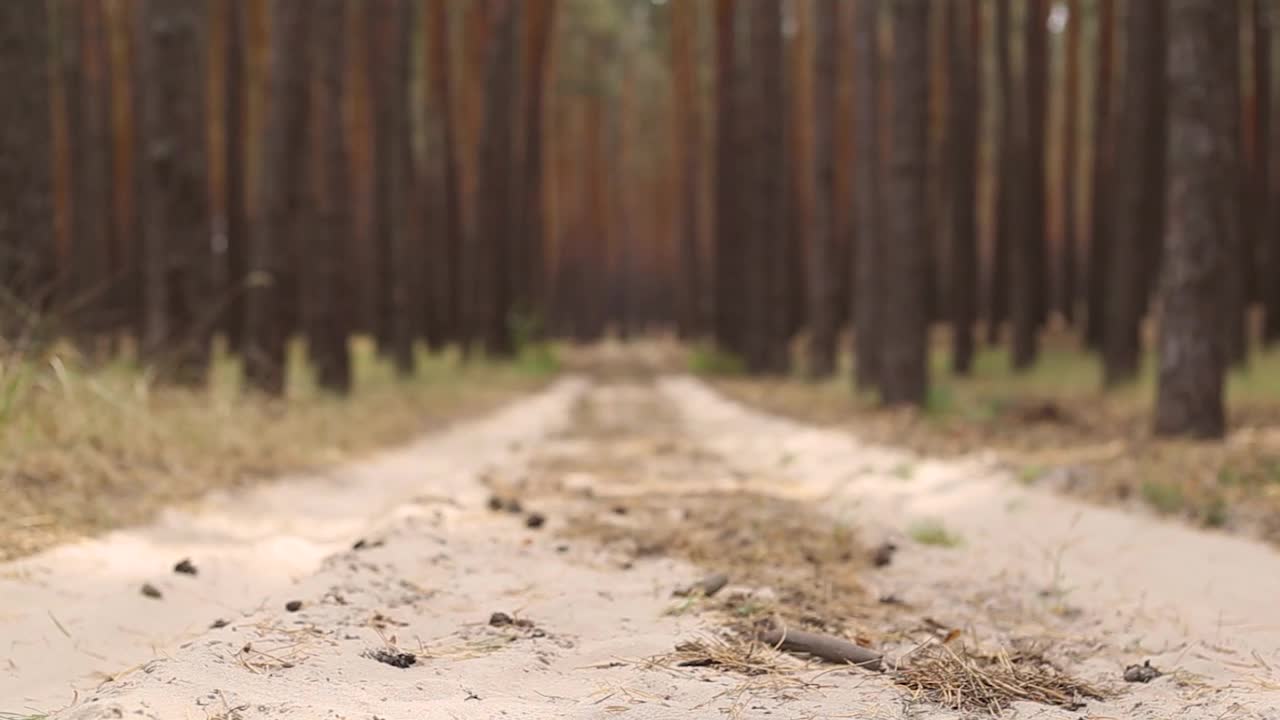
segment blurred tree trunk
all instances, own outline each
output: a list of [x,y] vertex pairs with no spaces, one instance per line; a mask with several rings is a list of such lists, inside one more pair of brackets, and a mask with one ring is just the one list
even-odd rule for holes
[[[1038,343],[1033,334],[1047,322],[1050,303],[1050,284],[1048,274],[1048,227],[1046,210],[1048,191],[1046,164],[1048,122],[1049,62],[1048,26],[1051,0],[1029,0],[1024,11],[1025,51],[1020,94],[1026,107],[1027,137],[1025,175],[1027,205],[1025,219],[1027,249],[1024,271],[1029,278],[1033,312],[1032,319],[1033,325],[1031,343],[1022,348],[1022,360],[1028,368],[1038,356]],[[1015,345],[1015,356],[1021,355]]]
[[[1006,143],[1001,198],[1001,218],[1005,234],[1004,252],[1007,259],[1008,295],[1008,313],[1011,324],[1011,363],[1015,370],[1027,370],[1033,365],[1038,351],[1038,312],[1043,273],[1038,271],[1040,253],[1036,248],[1043,243],[1043,233],[1034,224],[1038,203],[1036,197],[1042,190],[1043,165],[1036,160],[1043,148],[1033,144],[1032,127],[1037,123],[1032,112],[1034,91],[1031,85],[1030,61],[1018,72],[1013,61],[1011,9],[1009,0],[999,0],[997,38],[1001,83],[1004,87],[1002,143]],[[1026,7],[1025,38],[1034,35],[1039,0]],[[1035,180],[1039,169],[1041,181]]]
[[675,210],[675,229],[679,251],[679,308],[677,325],[682,338],[695,337],[701,330],[701,320],[699,316],[701,273],[699,265],[699,208],[701,203],[700,130],[697,84],[697,58],[698,8],[694,3],[678,2],[671,5],[671,32],[672,76],[674,88],[674,106],[675,154],[678,159],[676,178],[678,189],[672,193]]
[[1240,0],[1223,0],[1223,12],[1231,14],[1231,24],[1236,31],[1222,37],[1231,44],[1232,81],[1227,88],[1233,100],[1227,115],[1231,135],[1235,140],[1238,149],[1233,155],[1236,162],[1236,173],[1231,181],[1240,208],[1233,216],[1234,224],[1223,228],[1228,244],[1227,281],[1224,285],[1222,328],[1226,338],[1226,357],[1230,366],[1240,367],[1246,364],[1249,351],[1249,335],[1247,322],[1253,261],[1252,252],[1254,243],[1247,225],[1249,205],[1248,200],[1249,183],[1241,153],[1244,136],[1242,124],[1243,113],[1240,30],[1241,24]]
[[952,370],[960,376],[971,373],[974,350],[974,328],[977,318],[978,251],[977,246],[977,154],[982,135],[979,124],[981,71],[978,54],[982,4],[976,0],[964,0],[947,4],[951,76],[949,105],[951,121],[950,154],[952,217],[950,265],[950,317],[952,325]]
[[927,395],[927,324],[925,302],[928,242],[925,223],[926,177],[928,90],[928,23],[930,0],[894,0],[892,5],[894,44],[891,80],[893,89],[891,146],[886,189],[886,241],[884,245],[883,325],[880,382],[882,402],[887,405],[911,404],[923,406]]
[[519,9],[509,0],[491,0],[496,25],[487,63],[484,119],[480,142],[477,203],[485,209],[476,215],[477,274],[475,278],[481,325],[486,350],[494,356],[510,356],[514,351],[511,333],[508,325],[511,308],[510,286],[508,280],[515,194],[511,172],[514,134],[512,129],[516,104],[518,69],[516,65]]
[[1067,0],[1068,22],[1066,30],[1064,65],[1063,150],[1060,184],[1062,195],[1061,244],[1061,282],[1058,305],[1069,326],[1075,323],[1077,306],[1078,238],[1078,221],[1079,137],[1081,46],[1083,34],[1084,14],[1081,0]]
[[71,187],[73,214],[72,283],[78,292],[73,299],[79,328],[95,335],[115,332],[128,318],[128,308],[123,306],[115,258],[113,232],[111,146],[111,101],[105,18],[102,3],[70,3],[64,6],[71,32],[69,39],[79,45],[77,74],[71,86],[72,160],[73,173]]
[[342,107],[345,47],[345,0],[317,0],[313,14],[314,36],[309,57],[311,65],[311,91],[309,99],[312,119],[311,130],[313,163],[310,169],[312,209],[309,213],[311,246],[302,256],[306,274],[302,283],[309,352],[319,386],[330,391],[346,394],[352,387],[352,371],[349,344],[354,325],[352,301],[349,176],[341,114],[335,110]]
[[813,201],[808,273],[810,345],[809,350],[809,375],[815,378],[827,378],[835,372],[837,323],[836,262],[834,209],[836,202],[835,167],[835,144],[836,96],[838,88],[838,0],[817,0],[814,25],[813,122],[812,163],[813,183]]
[[1153,215],[1156,191],[1163,187],[1164,178],[1160,175],[1164,145],[1154,139],[1163,137],[1164,118],[1157,114],[1160,109],[1153,96],[1163,88],[1163,16],[1158,3],[1130,2],[1125,4],[1125,47],[1124,92],[1118,144],[1120,155],[1116,164],[1115,212],[1105,280],[1108,284],[1103,353],[1105,383],[1109,386],[1134,380],[1138,372],[1141,351],[1140,328],[1144,304],[1142,276],[1145,264],[1154,261],[1147,254],[1149,233],[1158,233],[1163,221]]
[[748,353],[748,368],[763,373],[785,373],[789,365],[790,310],[793,304],[790,261],[793,249],[788,241],[786,181],[787,163],[785,124],[785,64],[781,5],[775,0],[752,0],[750,22],[750,60],[753,71],[753,106],[751,110],[751,183],[750,270],[754,280],[750,299],[755,320],[752,324],[752,351]]
[[212,334],[210,310],[214,305],[208,281],[213,259],[210,251],[206,185],[207,165],[205,160],[206,130],[203,89],[207,3],[202,0],[146,0],[139,13],[140,65],[144,79],[142,121],[145,163],[142,168],[145,197],[142,235],[145,318],[142,348],[152,356],[164,349],[175,377],[185,382],[198,383],[205,381]]
[[1258,154],[1259,160],[1258,190],[1260,201],[1264,207],[1263,226],[1259,234],[1264,244],[1261,249],[1264,260],[1262,271],[1265,280],[1260,283],[1265,309],[1264,338],[1270,345],[1280,341],[1280,283],[1273,280],[1280,276],[1280,168],[1280,124],[1274,121],[1273,104],[1273,35],[1277,9],[1268,0],[1259,0],[1256,5],[1254,30],[1255,36],[1255,67],[1260,69],[1255,78],[1257,101]]
[[298,91],[304,77],[303,51],[307,46],[307,21],[310,15],[303,0],[256,0],[247,7],[251,88],[249,114],[249,136],[252,150],[248,166],[249,228],[247,248],[248,274],[245,296],[245,344],[242,350],[246,382],[252,387],[273,395],[283,394],[285,385],[286,355],[292,286],[289,250],[291,228],[288,192],[302,182],[300,163],[302,153],[296,139],[305,137],[304,129],[289,124],[297,115],[296,103],[303,102],[304,95]]
[[118,310],[113,327],[117,333],[126,332],[136,339],[143,336],[143,282],[140,274],[142,260],[141,235],[139,221],[143,199],[141,165],[142,157],[138,135],[141,110],[136,50],[138,5],[124,0],[107,0],[102,4],[107,61],[103,68],[108,72],[109,97],[107,101],[109,130],[107,145],[109,205],[113,228],[110,232],[114,299],[109,304]]
[[379,270],[379,334],[385,351],[389,351],[397,372],[404,377],[413,373],[415,365],[414,344],[425,307],[422,278],[417,274],[420,239],[412,235],[409,223],[409,191],[412,181],[409,109],[412,8],[407,0],[385,0],[368,4],[371,59],[370,80],[374,95],[374,139],[375,215]]
[[545,145],[544,117],[547,92],[547,77],[557,10],[557,0],[526,0],[525,15],[524,58],[523,158],[522,165],[523,177],[520,194],[519,222],[515,234],[519,240],[521,253],[517,261],[511,264],[513,288],[512,302],[517,311],[540,324],[545,320],[546,232]]
[[1109,255],[1112,234],[1115,160],[1118,113],[1113,110],[1113,96],[1118,85],[1115,81],[1117,46],[1115,35],[1116,17],[1115,0],[1099,0],[1098,12],[1097,71],[1094,89],[1094,127],[1092,147],[1093,161],[1091,184],[1091,212],[1086,279],[1087,283],[1086,342],[1088,347],[1101,350],[1104,341],[1106,319]]
[[1166,268],[1163,274],[1158,391],[1154,425],[1157,434],[1217,438],[1225,433],[1223,398],[1224,362],[1219,310],[1223,283],[1228,283],[1223,228],[1231,226],[1240,206],[1233,194],[1238,142],[1230,126],[1234,98],[1229,88],[1239,78],[1231,56],[1239,48],[1230,38],[1239,33],[1234,11],[1220,0],[1171,0],[1169,17],[1168,90],[1170,121],[1169,171],[1170,175],[1169,232],[1165,239]]
[[0,81],[10,95],[0,106],[0,193],[5,198],[0,207],[0,337],[15,341],[33,329],[38,296],[52,288],[53,198],[51,153],[53,148],[50,114],[51,25],[45,0],[6,0],[0,4]]
[[856,0],[853,41],[854,63],[854,127],[855,163],[853,189],[855,256],[855,299],[853,311],[855,331],[855,379],[858,387],[865,390],[878,387],[880,381],[881,321],[885,302],[882,283],[885,240],[882,236],[881,205],[881,167],[879,107],[881,65],[879,55],[878,32],[880,0]]
[[452,78],[452,65],[447,0],[428,0],[425,16],[428,24],[429,63],[432,81],[432,105],[438,142],[435,153],[439,180],[437,201],[431,206],[437,208],[437,217],[427,226],[437,228],[432,243],[435,249],[431,276],[430,295],[436,330],[433,343],[436,347],[460,337],[463,268],[462,264],[463,222]]
[[242,0],[216,0],[218,12],[224,22],[226,34],[225,59],[225,144],[222,150],[225,154],[226,210],[225,233],[226,259],[225,263],[227,284],[223,291],[227,296],[227,307],[224,316],[229,349],[238,353],[244,349],[245,300],[248,270],[247,257],[248,215],[246,177],[246,86],[247,64]]
[[1016,135],[1016,126],[1018,105],[1015,94],[1010,41],[1012,26],[1010,0],[995,0],[994,50],[996,61],[996,75],[1000,90],[996,200],[995,207],[996,236],[993,251],[989,295],[990,299],[988,343],[994,345],[999,342],[1002,327],[1010,315],[1011,295],[1012,276],[1010,259],[1015,251],[1014,240],[1020,237],[1012,225],[1016,214],[1024,209],[1017,192],[1024,189],[1018,186],[1019,146]]
[[736,35],[739,4],[736,0],[716,0],[715,10],[716,30],[716,88],[715,253],[715,336],[719,348],[744,355],[746,342],[745,331],[747,308],[745,304],[746,272],[747,268],[741,205],[742,169],[739,163],[742,142],[743,109],[741,100],[743,76],[739,63],[740,50]]

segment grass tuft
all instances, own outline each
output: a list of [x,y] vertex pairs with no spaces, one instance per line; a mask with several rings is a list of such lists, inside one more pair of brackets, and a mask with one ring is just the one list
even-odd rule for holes
[[305,347],[292,347],[285,398],[274,398],[242,390],[238,361],[218,351],[206,385],[180,386],[155,384],[153,377],[126,357],[95,367],[81,360],[72,348],[55,348],[41,356],[0,358],[0,503],[7,511],[0,518],[0,560],[24,555],[63,541],[143,521],[161,507],[192,500],[212,489],[236,487],[288,472],[302,471],[353,459],[373,450],[405,441],[460,414],[482,412],[541,384],[547,372],[532,373],[520,363],[462,362],[458,352],[420,353],[414,374],[401,378],[391,363],[377,355],[369,340],[353,342],[354,389],[349,397],[338,397],[318,389],[305,363]]
[[925,545],[948,548],[954,548],[959,546],[964,542],[960,536],[951,532],[939,520],[923,520],[912,524],[908,531],[909,536],[917,542]]

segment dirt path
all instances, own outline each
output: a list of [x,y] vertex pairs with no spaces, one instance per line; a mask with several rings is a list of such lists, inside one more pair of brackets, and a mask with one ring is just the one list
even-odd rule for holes
[[[931,463],[889,450],[860,446],[846,435],[764,416],[723,400],[694,380],[597,384],[571,380],[482,422],[468,424],[330,480],[299,479],[241,497],[212,499],[202,511],[0,568],[0,648],[0,711],[48,711],[80,692],[76,706],[55,715],[70,718],[566,718],[809,717],[908,718],[957,716],[894,684],[894,674],[807,664],[771,650],[725,640],[745,666],[681,666],[680,661],[712,662],[695,649],[673,657],[673,648],[694,639],[710,645],[764,615],[859,639],[897,658],[918,659],[942,635],[955,647],[1036,649],[1075,677],[1122,693],[1072,709],[1017,702],[1010,711],[1019,718],[1279,718],[1280,705],[1280,556],[1260,545],[1083,505],[1019,487],[982,464]],[[713,570],[729,572],[729,587],[706,600],[672,598],[673,590]],[[1171,674],[1142,686],[1119,681],[1125,665],[1146,660]],[[871,568],[865,550],[888,538],[900,547],[888,568]],[[201,570],[197,577],[170,574],[169,566],[189,555]],[[519,513],[489,509],[493,495],[523,505]],[[159,601],[139,594],[144,581],[165,593]],[[89,675],[116,672],[109,683]]]

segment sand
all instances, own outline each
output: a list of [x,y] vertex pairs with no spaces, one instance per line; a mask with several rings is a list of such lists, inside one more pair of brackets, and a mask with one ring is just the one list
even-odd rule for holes
[[[865,444],[839,430],[820,429],[744,409],[690,378],[670,377],[651,385],[602,386],[571,379],[483,420],[462,424],[393,453],[319,477],[294,478],[171,513],[153,524],[0,566],[0,711],[68,718],[386,718],[949,718],[958,714],[910,696],[885,676],[848,668],[804,667],[784,681],[655,662],[681,641],[717,632],[716,619],[707,613],[674,613],[671,592],[707,572],[670,557],[625,558],[589,537],[562,537],[571,496],[666,493],[674,486],[761,493],[807,504],[853,529],[868,546],[889,538],[901,546],[891,565],[866,575],[868,596],[893,595],[905,603],[899,619],[905,626],[924,618],[962,630],[967,642],[1009,645],[1038,640],[1072,673],[1122,692],[1074,711],[1021,703],[1008,712],[1018,718],[1280,718],[1280,554],[1258,543],[1072,501],[1019,484],[985,456],[942,462]],[[697,463],[681,454],[640,453],[624,471],[571,472],[527,499],[524,515],[489,510],[492,486],[519,485],[550,467],[586,467],[604,450],[663,442],[673,436],[702,450]],[[612,432],[585,437],[568,432],[582,401],[610,418]],[[922,520],[942,524],[960,543],[953,547],[922,545],[911,537]],[[1143,686],[1120,681],[1124,665],[1148,660],[1169,674]],[[413,664],[401,669],[371,657],[378,652],[413,655]],[[201,570],[194,578],[170,572],[186,556]],[[518,625],[489,625],[495,611],[520,620]],[[527,527],[527,512],[545,513],[545,526]],[[143,597],[141,584],[152,583],[164,597]],[[662,407],[662,424],[643,408]]]

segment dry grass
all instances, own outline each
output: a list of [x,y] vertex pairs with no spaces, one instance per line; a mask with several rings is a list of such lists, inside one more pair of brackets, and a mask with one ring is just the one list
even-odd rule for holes
[[997,716],[1015,702],[1029,701],[1076,710],[1088,699],[1103,699],[1109,694],[1104,690],[1090,685],[1061,671],[1042,656],[1036,654],[999,652],[988,654],[962,649],[958,651],[947,644],[934,643],[913,653],[909,661],[896,671],[895,680],[919,697],[953,709],[974,712],[987,712]]
[[0,516],[0,560],[25,555],[60,542],[143,521],[161,507],[191,500],[212,489],[240,486],[283,473],[333,464],[412,438],[416,434],[460,416],[486,411],[544,382],[546,374],[511,365],[480,363],[463,366],[455,356],[421,355],[417,375],[402,380],[363,343],[356,344],[356,388],[350,398],[342,399],[317,392],[295,352],[286,399],[275,399],[240,391],[236,363],[220,357],[207,387],[186,388],[154,385],[147,373],[124,360],[93,370],[80,369],[70,351],[54,351],[40,358],[0,358],[0,503],[7,511]]
[[1043,483],[1061,491],[1103,503],[1141,502],[1158,512],[1206,526],[1234,528],[1280,542],[1280,351],[1255,355],[1248,369],[1231,373],[1227,389],[1232,431],[1226,443],[1157,440],[1150,434],[1155,372],[1149,361],[1134,385],[1108,392],[1101,390],[1101,369],[1096,358],[1078,351],[1068,338],[1048,338],[1039,364],[1026,374],[1011,373],[1005,353],[989,350],[978,355],[972,377],[956,378],[949,373],[946,352],[934,352],[933,387],[925,410],[877,410],[874,398],[853,392],[847,368],[838,380],[814,383],[793,379],[770,380],[715,378],[716,386],[738,400],[786,416],[846,428],[870,442],[906,447],[932,456],[950,456],[994,449],[1016,477],[1029,484]]

